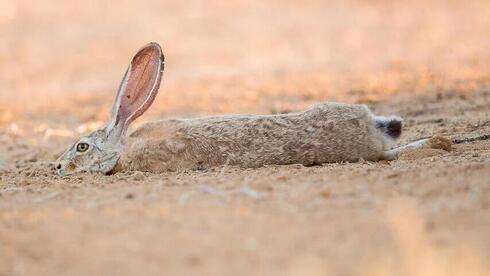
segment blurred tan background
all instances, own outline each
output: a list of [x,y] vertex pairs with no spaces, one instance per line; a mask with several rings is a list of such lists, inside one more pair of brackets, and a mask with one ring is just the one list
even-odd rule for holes
[[380,99],[394,93],[422,93],[453,89],[476,90],[489,84],[490,60],[490,4],[486,1],[292,1],[85,1],[44,1],[2,0],[0,6],[0,84],[2,107],[13,101],[22,101],[20,108],[31,106],[53,106],[53,99],[75,98],[81,95],[99,95],[109,102],[116,89],[128,62],[137,49],[149,41],[156,41],[162,44],[166,57],[166,69],[160,96],[156,104],[169,112],[194,113],[213,113],[259,111],[266,112],[272,108],[294,108],[300,100],[284,100],[286,96],[306,98],[308,103],[323,100],[367,101]]

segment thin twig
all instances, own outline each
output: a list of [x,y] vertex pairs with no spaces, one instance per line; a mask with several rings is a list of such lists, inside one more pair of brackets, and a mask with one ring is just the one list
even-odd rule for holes
[[473,137],[469,137],[458,139],[452,139],[452,142],[455,144],[467,143],[477,141],[487,140],[490,139],[490,134],[484,134],[479,136]]

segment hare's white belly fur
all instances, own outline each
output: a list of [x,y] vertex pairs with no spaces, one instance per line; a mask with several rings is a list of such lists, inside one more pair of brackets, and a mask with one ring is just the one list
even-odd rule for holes
[[145,124],[131,134],[125,142],[125,148],[118,162],[117,170],[134,170],[158,172],[191,169],[202,169],[222,165],[232,165],[244,167],[257,167],[265,165],[278,165],[298,163],[308,165],[334,162],[366,160],[379,160],[388,146],[388,141],[376,126],[375,117],[365,105],[324,103],[303,112],[277,115],[247,115],[225,116],[196,119],[181,119],[152,122]]

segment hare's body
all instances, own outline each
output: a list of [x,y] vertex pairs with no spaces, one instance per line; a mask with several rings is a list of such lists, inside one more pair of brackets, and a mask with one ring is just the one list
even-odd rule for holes
[[223,165],[229,165],[253,168],[268,165],[281,165],[297,163],[307,165],[336,162],[365,160],[376,161],[381,159],[394,160],[404,151],[423,147],[450,148],[450,140],[439,138],[425,139],[391,150],[392,142],[401,135],[401,119],[397,117],[383,117],[373,115],[365,105],[330,103],[321,104],[303,112],[277,115],[242,115],[191,119],[169,120],[145,124],[130,135],[126,136],[127,127],[150,107],[157,93],[163,72],[164,58],[160,45],[152,42],[139,51],[133,58],[125,74],[113,106],[111,118],[106,127],[95,131],[81,138],[75,143],[59,158],[56,168],[59,175],[67,175],[84,171],[106,173],[113,171],[132,170],[155,172],[202,169]]
[[389,139],[376,125],[376,119],[366,106],[334,103],[324,103],[303,112],[277,115],[244,115],[213,117],[197,119],[178,119],[147,123],[128,136],[116,170],[134,170],[158,172],[188,169],[204,169],[225,164],[246,167],[257,167],[265,165],[302,164],[309,165],[333,162],[367,160],[379,160],[388,147]]

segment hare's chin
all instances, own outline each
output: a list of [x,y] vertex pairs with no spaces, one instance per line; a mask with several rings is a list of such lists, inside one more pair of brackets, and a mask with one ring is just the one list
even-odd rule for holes
[[81,172],[79,171],[67,171],[63,169],[59,170],[57,170],[57,174],[62,177],[71,175]]

